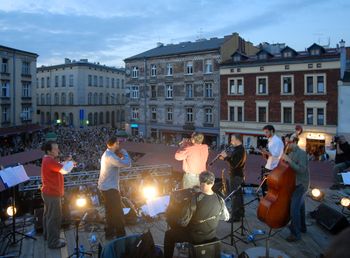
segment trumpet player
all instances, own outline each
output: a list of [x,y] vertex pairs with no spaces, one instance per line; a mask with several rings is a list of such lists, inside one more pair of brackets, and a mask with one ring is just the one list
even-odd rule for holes
[[183,184],[183,188],[191,188],[194,186],[200,186],[199,175],[201,172],[206,171],[206,165],[209,153],[208,150],[208,145],[204,144],[203,145],[204,135],[200,133],[193,133],[191,136],[190,141],[183,140],[180,144],[179,148],[175,154],[175,159],[183,162],[183,168],[184,174],[182,182]]
[[245,149],[242,144],[243,140],[242,135],[238,134],[232,134],[230,143],[235,147],[232,153],[227,153],[225,150],[220,153],[219,159],[224,160],[228,162],[230,166],[230,191],[234,191],[239,189],[232,197],[232,215],[231,219],[234,222],[240,221],[244,217],[244,213],[243,194],[242,188],[238,188],[243,184],[244,180],[244,171],[247,157]]

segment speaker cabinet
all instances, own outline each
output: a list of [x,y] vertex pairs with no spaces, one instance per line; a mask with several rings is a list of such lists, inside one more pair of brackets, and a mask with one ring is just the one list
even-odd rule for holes
[[333,234],[336,234],[341,231],[345,228],[349,226],[349,222],[343,214],[324,204],[322,204],[310,215],[315,218],[318,224],[319,224],[329,231]]

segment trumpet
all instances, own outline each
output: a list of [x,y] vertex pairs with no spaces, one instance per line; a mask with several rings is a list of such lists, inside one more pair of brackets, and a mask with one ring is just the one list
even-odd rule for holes
[[192,145],[192,143],[191,138],[184,138],[177,144],[181,147],[188,146],[188,145]]

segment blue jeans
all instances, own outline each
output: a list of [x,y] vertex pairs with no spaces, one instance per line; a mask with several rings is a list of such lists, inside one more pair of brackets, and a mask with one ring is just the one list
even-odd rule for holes
[[301,185],[297,185],[293,193],[291,202],[290,213],[291,219],[291,223],[289,227],[290,230],[292,235],[293,235],[298,239],[302,238],[301,237],[301,232],[306,232],[305,210],[305,200],[306,192],[307,192],[304,186],[300,184]]

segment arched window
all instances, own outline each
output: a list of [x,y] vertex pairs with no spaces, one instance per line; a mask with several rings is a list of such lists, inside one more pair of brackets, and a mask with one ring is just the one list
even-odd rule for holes
[[55,105],[59,105],[59,94],[56,92],[54,95],[54,103]]
[[99,124],[103,124],[104,122],[103,112],[100,112],[99,117]]
[[92,103],[92,93],[90,93],[92,92],[88,93],[88,105],[91,105]]
[[98,103],[98,94],[96,93],[94,93],[94,105],[97,105]]
[[50,112],[46,112],[46,124],[50,125],[51,123],[51,113]]
[[113,92],[111,95],[111,104],[115,104],[116,102],[115,95]]
[[110,122],[110,113],[108,110],[106,113],[106,123],[109,124]]
[[73,105],[74,103],[74,96],[72,92],[70,92],[69,95],[69,105]]
[[117,97],[117,104],[120,104],[120,94],[118,92]]
[[90,126],[93,125],[93,115],[94,114],[90,113],[88,115],[88,123],[89,121],[88,125]]
[[68,123],[69,125],[73,125],[74,121],[74,118],[73,113],[69,113],[69,119]]
[[66,105],[66,93],[62,93],[61,96],[61,103],[62,105]]
[[46,96],[46,103],[47,105],[51,105],[51,97],[50,93],[47,93]]
[[109,101],[110,95],[108,92],[106,95],[106,100],[105,104],[109,105]]
[[103,103],[103,93],[100,93],[99,96],[99,104],[102,105]]
[[41,105],[45,105],[45,96],[42,92],[41,97]]
[[125,112],[123,109],[121,112],[121,122],[125,121]]
[[120,122],[120,112],[121,111],[117,110],[116,117],[116,121],[119,122]]
[[94,125],[98,125],[98,114],[96,111],[94,114]]

